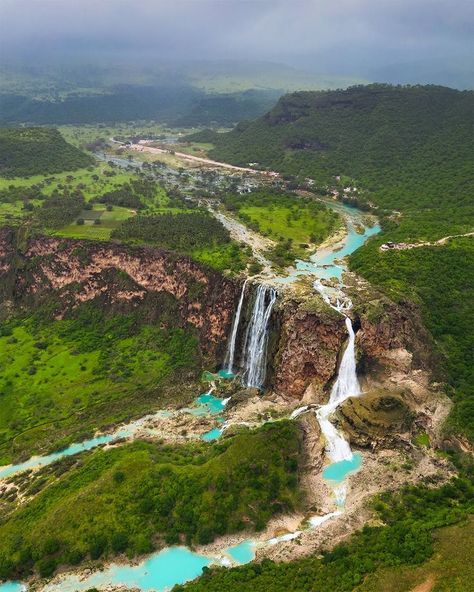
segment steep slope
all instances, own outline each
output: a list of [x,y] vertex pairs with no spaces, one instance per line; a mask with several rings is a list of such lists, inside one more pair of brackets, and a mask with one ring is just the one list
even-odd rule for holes
[[84,434],[164,406],[170,402],[181,404],[195,396],[200,373],[204,367],[214,368],[221,360],[235,305],[236,287],[233,282],[183,256],[159,249],[132,247],[110,243],[62,239],[39,236],[22,242],[21,233],[8,229],[0,229],[0,365],[2,369],[0,384],[2,403],[0,415],[0,462],[7,462],[84,438]]
[[365,87],[353,87],[343,91],[299,92],[284,96],[270,112],[254,122],[239,124],[232,132],[214,136],[215,148],[210,156],[238,164],[245,164],[252,161],[287,174],[313,178],[318,185],[333,182],[336,175],[347,175],[362,185],[372,201],[384,207],[401,209],[424,206],[429,207],[445,205],[447,201],[458,205],[466,204],[466,197],[472,178],[472,150],[474,146],[471,127],[474,111],[474,92],[463,92],[441,87],[393,87],[385,85],[373,85]]

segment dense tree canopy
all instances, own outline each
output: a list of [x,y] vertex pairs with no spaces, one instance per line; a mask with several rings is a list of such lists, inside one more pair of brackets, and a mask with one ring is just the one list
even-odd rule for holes
[[266,425],[255,431],[247,431],[213,445],[197,444],[170,446],[140,441],[108,451],[97,451],[77,462],[72,469],[62,474],[61,465],[70,466],[71,460],[66,459],[45,472],[58,479],[46,488],[47,478],[40,479],[38,487],[43,490],[35,499],[9,516],[7,521],[0,520],[0,578],[25,575],[35,568],[43,575],[50,575],[60,563],[75,564],[88,557],[95,559],[125,552],[130,556],[151,551],[159,543],[208,543],[218,535],[241,531],[248,527],[262,529],[270,517],[277,513],[294,510],[298,506],[297,481],[299,446],[298,429],[294,423],[286,421]]
[[112,234],[113,238],[146,242],[159,246],[183,252],[189,252],[197,248],[230,242],[230,235],[220,222],[206,212],[192,212],[188,213],[168,213],[150,216],[138,216],[128,219]]
[[474,174],[472,165],[474,146],[471,124],[474,114],[474,92],[430,86],[396,87],[385,85],[373,85],[365,87],[353,87],[343,91],[299,92],[283,97],[271,111],[254,122],[241,123],[228,134],[204,134],[203,141],[214,141],[213,157],[241,165],[251,162],[288,174],[313,178],[318,184],[333,183],[335,176],[344,175],[356,180],[369,194],[370,200],[383,207],[403,210],[411,206],[428,207],[466,204],[473,186]]
[[67,143],[57,130],[45,128],[0,128],[0,175],[5,177],[26,176],[38,174],[47,174],[79,169],[93,163],[92,158],[73,146]]

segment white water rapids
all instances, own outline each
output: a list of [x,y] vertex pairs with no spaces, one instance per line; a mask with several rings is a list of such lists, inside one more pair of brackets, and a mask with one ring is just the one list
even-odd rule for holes
[[[332,388],[329,402],[315,411],[322,432],[326,440],[326,453],[332,463],[353,460],[353,455],[349,443],[330,421],[331,416],[338,406],[350,397],[357,396],[361,393],[356,371],[355,344],[355,336],[350,318],[346,315],[345,322],[349,337],[341,362],[337,378]],[[343,482],[333,487],[337,505],[341,506],[345,503],[347,488]]]
[[339,462],[343,460],[350,460],[352,457],[352,453],[348,443],[328,419],[336,408],[349,397],[360,395],[360,388],[356,372],[355,345],[355,336],[350,318],[346,317],[345,322],[349,337],[340,365],[337,378],[332,388],[330,398],[328,403],[320,407],[316,412],[321,429],[327,441],[327,452],[329,457],[332,462]]
[[[350,317],[346,316],[345,322],[349,337],[339,368],[337,377],[332,389],[328,403],[316,409],[315,413],[323,435],[326,441],[326,453],[331,463],[337,463],[343,461],[349,461],[353,459],[353,454],[347,441],[341,432],[337,430],[331,421],[331,417],[335,410],[348,398],[360,395],[361,391],[356,372],[355,341],[355,336]],[[345,503],[346,491],[346,485],[342,483],[333,487],[337,505],[341,506]],[[290,415],[290,419],[294,419],[314,408],[314,405],[306,405],[297,409]],[[341,312],[348,309],[347,303],[332,307]]]

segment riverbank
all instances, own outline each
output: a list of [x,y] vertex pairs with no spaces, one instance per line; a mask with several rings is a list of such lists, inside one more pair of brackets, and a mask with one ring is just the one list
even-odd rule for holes
[[[279,516],[271,520],[263,531],[257,534],[248,531],[219,537],[212,544],[195,546],[192,552],[218,563],[228,561],[225,549],[239,545],[251,538],[257,560],[268,558],[277,561],[288,561],[312,555],[323,549],[330,549],[367,523],[374,525],[381,523],[371,521],[373,516],[370,503],[374,495],[382,491],[395,491],[407,483],[417,483],[421,480],[439,485],[447,481],[454,473],[447,459],[437,457],[434,452],[426,454],[418,450],[381,450],[376,453],[363,450],[364,462],[360,471],[347,479],[348,497],[343,513],[334,515],[314,528],[308,528],[308,519],[334,512],[335,508],[328,484],[322,478],[319,464],[323,454],[323,445],[321,441],[304,491],[311,493],[311,499],[307,499],[308,509],[304,512]],[[30,590],[40,592],[79,590],[64,585],[64,577],[70,578],[71,573],[75,573],[75,581],[84,582],[94,573],[91,566],[73,572],[64,570],[48,584],[35,584]],[[109,570],[114,565],[126,567],[141,565],[148,556],[136,558],[132,561],[120,558],[105,562],[101,568],[102,572]],[[117,588],[100,586],[102,590],[113,590]],[[314,455],[313,442],[308,442],[311,446]],[[318,512],[313,511],[318,506]]]
[[[288,561],[312,555],[324,549],[330,549],[367,524],[382,526],[380,522],[374,522],[372,504],[375,496],[386,491],[396,491],[408,484],[417,484],[423,482],[438,486],[448,481],[455,473],[449,461],[431,452],[427,454],[419,450],[408,451],[387,449],[373,452],[362,449],[363,463],[361,469],[347,479],[347,495],[343,513],[334,517],[313,529],[304,529],[299,537],[292,541],[282,541],[278,546],[261,548],[257,552],[258,559],[264,557],[277,561]],[[313,471],[308,477],[305,490],[312,492],[314,505],[318,507],[320,516],[335,510],[328,484],[323,479],[319,471]]]

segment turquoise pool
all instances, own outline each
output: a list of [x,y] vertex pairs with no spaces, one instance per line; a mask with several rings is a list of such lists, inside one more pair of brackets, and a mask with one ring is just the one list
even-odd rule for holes
[[362,464],[362,455],[359,453],[355,453],[350,460],[345,460],[330,464],[324,469],[322,474],[324,479],[339,483],[343,481],[350,474],[359,470]]

